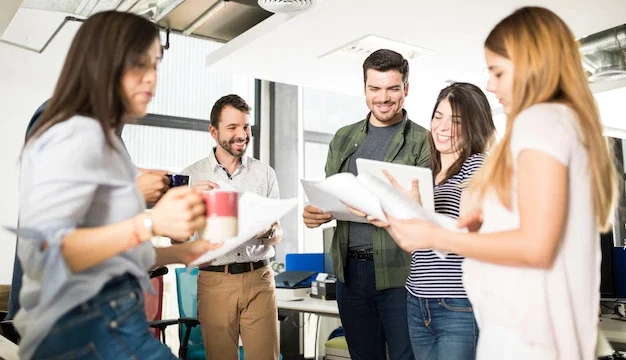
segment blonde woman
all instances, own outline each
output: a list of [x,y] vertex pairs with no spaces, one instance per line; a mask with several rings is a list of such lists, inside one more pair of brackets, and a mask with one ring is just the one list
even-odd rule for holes
[[597,233],[608,225],[616,193],[616,172],[602,130],[599,114],[582,68],[577,43],[570,29],[557,15],[543,8],[527,7],[519,9],[496,25],[485,42],[485,53],[490,75],[488,90],[494,93],[503,105],[507,118],[507,128],[502,140],[474,179],[469,194],[463,201],[459,226],[469,228],[472,232],[463,234],[445,230],[423,221],[389,219],[388,231],[405,251],[433,248],[465,256],[463,281],[480,329],[477,359],[594,359],[597,334],[601,251]]

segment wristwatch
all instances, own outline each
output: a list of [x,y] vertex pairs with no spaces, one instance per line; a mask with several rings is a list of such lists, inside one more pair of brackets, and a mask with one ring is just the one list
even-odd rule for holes
[[272,225],[265,238],[267,239],[271,239],[273,238],[275,233],[275,229],[274,225]]
[[144,212],[146,216],[145,216],[143,221],[143,225],[148,232],[153,236],[154,236],[153,223],[150,213],[146,212]]

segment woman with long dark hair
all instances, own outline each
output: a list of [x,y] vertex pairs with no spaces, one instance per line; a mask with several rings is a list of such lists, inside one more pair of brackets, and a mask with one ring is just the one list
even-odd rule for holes
[[[461,266],[464,258],[460,255],[450,254],[444,259],[439,258],[432,250],[417,250],[412,253],[411,269],[406,286],[408,292],[407,309],[410,336],[416,360],[434,360],[438,359],[461,360],[469,360],[475,358],[478,330],[471,305],[463,288]],[[467,83],[454,83],[443,89],[438,96],[432,115],[430,135],[428,139],[430,145],[431,167],[435,178],[434,197],[435,211],[456,219],[459,215],[462,191],[468,184],[474,174],[483,165],[485,154],[493,139],[495,129],[489,103],[484,93],[477,86]]]
[[[449,254],[442,260],[431,249],[412,251],[411,270],[406,282],[408,327],[415,360],[434,360],[438,359],[467,360],[475,358],[478,330],[472,308],[462,284],[462,267],[463,255]],[[456,219],[459,215],[462,193],[473,176],[483,165],[485,156],[495,134],[495,128],[489,103],[484,93],[477,86],[467,83],[454,83],[441,90],[432,113],[429,141],[431,158],[430,167],[435,177],[434,196],[435,211]],[[390,174],[386,173],[393,186],[404,191],[416,201],[421,204],[417,180],[413,182],[412,190],[403,189]],[[352,209],[358,215],[366,215]]]
[[158,66],[162,56],[158,30],[151,22],[135,15],[111,11],[94,15],[85,21],[74,38],[52,97],[40,119],[29,134],[21,158],[20,191],[20,240],[17,253],[24,269],[24,281],[20,296],[22,308],[15,317],[15,325],[21,335],[20,359],[122,359],[126,358],[157,359],[174,358],[170,350],[151,335],[143,309],[143,290],[151,289],[147,276],[148,269],[170,263],[188,263],[212,247],[207,241],[195,241],[167,248],[154,249],[149,239],[161,235],[179,239],[187,238],[206,224],[205,211],[201,196],[190,188],[180,187],[169,190],[150,212],[146,214],[144,200],[135,183],[136,170],[115,131],[124,123],[145,115],[156,88]]

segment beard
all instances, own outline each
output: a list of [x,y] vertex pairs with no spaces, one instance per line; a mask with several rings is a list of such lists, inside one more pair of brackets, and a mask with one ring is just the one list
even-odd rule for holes
[[[225,150],[230,154],[235,157],[242,157],[245,153],[250,139],[249,137],[243,138],[236,137],[229,140],[218,139],[218,144]],[[241,143],[245,144],[241,150],[235,148],[233,144]]]
[[400,111],[401,113],[401,107],[398,112],[391,111],[383,112],[378,109],[377,105],[384,105],[392,107],[398,106],[396,102],[389,102],[384,104],[378,103],[371,103],[367,105],[374,116],[377,120],[383,123],[387,123],[396,120]]

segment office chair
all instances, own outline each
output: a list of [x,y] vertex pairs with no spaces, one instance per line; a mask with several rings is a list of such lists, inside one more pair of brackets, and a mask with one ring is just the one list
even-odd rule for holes
[[[168,269],[164,267],[153,270],[149,273],[150,281],[156,294],[144,293],[144,297],[145,301],[144,306],[146,317],[149,323],[155,321],[162,320],[163,297],[164,289],[163,290],[164,282],[163,277],[168,273]],[[161,338],[161,330],[157,328],[152,328],[150,329],[156,339]]]
[[186,268],[175,268],[177,295],[180,318],[176,319],[154,321],[150,323],[151,328],[159,329],[162,337],[162,342],[166,344],[165,329],[171,325],[179,324],[179,338],[180,340],[179,357],[184,360],[190,360],[195,359],[202,360],[206,358],[199,325],[197,318],[197,281],[198,269],[196,268],[187,275]]

